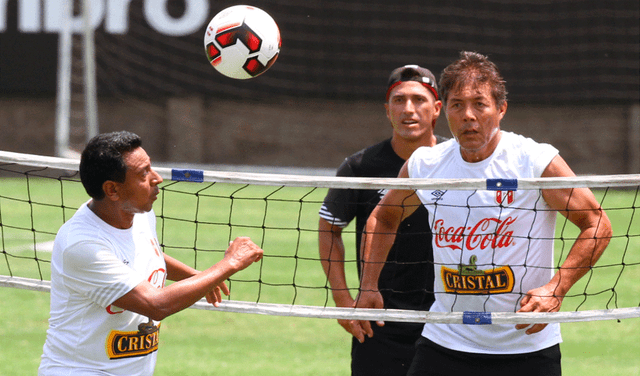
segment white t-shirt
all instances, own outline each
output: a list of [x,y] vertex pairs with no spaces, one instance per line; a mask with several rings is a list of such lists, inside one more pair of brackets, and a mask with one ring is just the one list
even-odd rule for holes
[[166,265],[157,240],[154,211],[135,215],[132,227],[128,229],[118,229],[109,225],[93,213],[85,202],[72,218],[61,227],[55,239],[52,256],[51,297],[49,326],[38,375],[152,375],[154,370],[159,339],[159,322],[154,322],[156,329],[144,334],[138,331],[139,324],[148,322],[148,318],[132,312],[123,310],[111,304],[146,279],[157,288],[163,288],[166,278]]
[[[528,291],[548,283],[554,274],[553,247],[556,213],[545,202],[539,190],[494,191],[490,190],[467,191],[451,190],[420,190],[416,193],[429,212],[433,238],[436,300],[430,310],[437,312],[516,312],[520,307],[519,302]],[[410,178],[484,178],[507,179],[538,178],[558,152],[555,148],[509,132],[502,132],[501,140],[493,154],[485,160],[475,163],[466,162],[461,157],[459,145],[454,139],[430,148],[419,148],[408,161],[408,169]],[[494,325],[426,324],[422,335],[440,345],[453,350],[475,353],[502,354],[528,353],[546,348],[561,342],[559,324],[548,325],[542,332],[527,336],[524,330],[516,330],[514,325]]]

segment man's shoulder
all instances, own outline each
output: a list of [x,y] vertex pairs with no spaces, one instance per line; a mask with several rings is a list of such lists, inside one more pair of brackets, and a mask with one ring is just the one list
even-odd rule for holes
[[449,139],[443,138],[434,146],[430,147],[424,146],[419,148],[413,153],[412,158],[418,157],[422,159],[428,159],[439,158],[443,155],[450,153],[455,150],[457,150],[456,143],[454,139]]
[[372,145],[368,146],[349,156],[347,159],[355,162],[362,163],[362,161],[372,157],[377,156],[382,153],[386,153],[390,150],[392,151],[390,140],[391,139],[387,139]]
[[[120,237],[120,230],[103,221],[89,209],[87,205],[82,205],[70,219],[62,225],[58,231],[56,238],[63,242],[68,246],[79,242],[83,242],[101,244],[108,243],[114,238]],[[136,214],[134,218],[134,223],[139,222],[137,226],[144,225],[148,225],[147,213],[142,214]]]
[[526,171],[533,171],[533,177],[540,177],[544,170],[552,160],[559,153],[558,149],[550,144],[538,142],[525,136],[510,132],[503,132],[500,144],[500,152],[495,154],[495,158],[505,164],[510,163],[511,166],[529,166]]
[[456,160],[455,152],[459,153],[458,150],[457,144],[454,139],[450,139],[431,147],[420,147],[413,153],[408,162],[408,168],[409,176],[413,178],[420,177],[424,177],[428,176],[432,177],[436,170],[447,170],[448,166]]
[[400,157],[395,154],[391,145],[390,138],[363,149],[349,156],[345,161],[349,166],[352,172],[352,176],[359,177],[395,177],[404,162]]
[[59,232],[68,232],[77,231],[84,228],[90,228],[95,227],[96,223],[90,215],[91,213],[87,206],[83,204],[73,215],[69,220],[68,220],[60,227]]
[[75,215],[62,225],[57,233],[55,241],[64,249],[78,243],[101,243],[102,238],[100,229],[95,222],[91,220],[91,218],[77,212]]
[[516,133],[503,131],[500,146],[501,152],[514,156],[518,155],[524,157],[531,155],[536,156],[540,154],[550,153],[552,154],[557,153],[557,150],[550,144],[538,142],[528,137]]
[[512,145],[516,148],[523,146],[530,146],[543,145],[544,143],[539,142],[529,137],[523,135],[508,131],[501,131],[502,135],[502,141],[506,141],[506,144]]

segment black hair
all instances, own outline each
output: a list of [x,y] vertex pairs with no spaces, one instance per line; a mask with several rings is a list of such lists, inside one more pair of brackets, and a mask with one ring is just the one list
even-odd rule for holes
[[126,131],[115,132],[102,134],[96,136],[89,141],[82,153],[79,170],[81,181],[85,189],[89,196],[96,200],[101,200],[106,196],[102,186],[107,181],[112,181],[123,183],[125,180],[127,168],[123,155],[141,146],[142,142],[139,136],[133,133]]
[[439,86],[442,100],[446,102],[450,93],[460,91],[467,85],[471,85],[476,88],[485,84],[489,84],[494,101],[499,108],[507,99],[507,92],[504,80],[495,64],[486,56],[476,52],[462,51],[458,59],[445,68],[440,76]]

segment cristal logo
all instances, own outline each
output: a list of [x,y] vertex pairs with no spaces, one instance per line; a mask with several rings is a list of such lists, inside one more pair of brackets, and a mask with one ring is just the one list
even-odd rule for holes
[[434,229],[434,234],[436,246],[440,248],[449,248],[455,250],[462,250],[463,246],[467,250],[473,250],[478,249],[483,250],[488,248],[493,249],[504,248],[513,244],[513,232],[508,228],[516,221],[517,217],[509,217],[503,220],[496,218],[485,218],[481,220],[474,226],[465,227],[461,226],[457,228],[453,227],[446,227],[444,220],[440,219],[435,222]]

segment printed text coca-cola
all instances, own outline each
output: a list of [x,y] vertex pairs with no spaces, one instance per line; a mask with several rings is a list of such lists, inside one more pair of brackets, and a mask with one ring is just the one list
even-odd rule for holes
[[479,250],[504,248],[513,245],[513,231],[508,227],[516,221],[517,217],[510,216],[504,219],[492,218],[485,218],[479,221],[476,225],[466,227],[462,226],[458,227],[446,226],[443,219],[440,219],[435,222],[433,231],[436,246],[440,248],[449,248],[455,250],[472,250],[479,249]]

